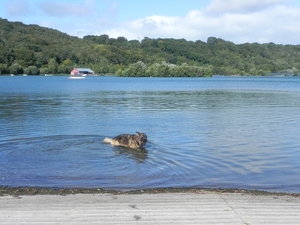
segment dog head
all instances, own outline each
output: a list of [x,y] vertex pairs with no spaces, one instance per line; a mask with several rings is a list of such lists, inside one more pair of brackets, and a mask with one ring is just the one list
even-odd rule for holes
[[147,135],[144,133],[136,132],[136,136],[135,134],[137,144],[139,148],[141,148],[146,144],[147,140]]

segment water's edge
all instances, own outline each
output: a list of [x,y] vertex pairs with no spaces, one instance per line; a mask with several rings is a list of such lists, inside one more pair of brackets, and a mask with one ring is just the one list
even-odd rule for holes
[[87,194],[101,194],[124,195],[149,194],[155,194],[178,193],[201,194],[224,194],[228,193],[243,194],[259,196],[265,196],[269,195],[276,196],[288,196],[299,197],[300,193],[280,192],[275,192],[258,190],[254,190],[231,188],[154,188],[148,189],[126,190],[116,190],[97,188],[52,188],[30,187],[0,187],[0,196],[7,196],[7,195],[16,197],[19,196],[45,195],[64,195]]

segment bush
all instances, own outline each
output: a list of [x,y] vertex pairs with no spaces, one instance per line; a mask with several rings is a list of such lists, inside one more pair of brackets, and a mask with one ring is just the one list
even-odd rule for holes
[[26,68],[25,67],[24,72],[25,74],[34,75],[38,75],[39,73],[39,69],[35,66],[30,66]]
[[18,63],[14,63],[9,69],[10,74],[14,74],[15,75],[19,74],[23,74],[23,69]]

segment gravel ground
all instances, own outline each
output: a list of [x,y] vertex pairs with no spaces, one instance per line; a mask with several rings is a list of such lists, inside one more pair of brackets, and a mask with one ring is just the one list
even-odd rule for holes
[[51,188],[29,187],[14,187],[0,186],[0,196],[11,195],[11,196],[30,195],[60,195],[83,194],[102,194],[107,193],[116,195],[127,194],[141,194],[145,193],[149,194],[172,193],[193,193],[197,194],[220,193],[236,193],[256,195],[256,196],[263,195],[271,195],[282,196],[287,195],[297,197],[299,197],[300,193],[283,193],[262,191],[254,190],[232,189],[224,188],[226,189],[218,188],[160,188],[150,189],[128,190],[124,191],[118,190],[108,190],[100,188]]

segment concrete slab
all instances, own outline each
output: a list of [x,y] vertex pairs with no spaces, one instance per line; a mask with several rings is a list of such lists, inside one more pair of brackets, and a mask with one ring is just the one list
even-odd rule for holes
[[21,224],[173,224],[272,224],[299,224],[300,218],[300,198],[291,196],[274,196],[276,195],[258,196],[245,194],[221,193],[198,194],[184,193],[166,193],[162,194],[131,194],[127,195],[99,194],[80,194],[63,196],[59,195],[9,196],[0,196],[0,224],[10,225]]

